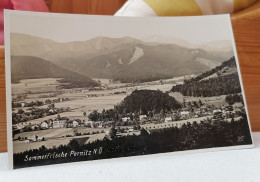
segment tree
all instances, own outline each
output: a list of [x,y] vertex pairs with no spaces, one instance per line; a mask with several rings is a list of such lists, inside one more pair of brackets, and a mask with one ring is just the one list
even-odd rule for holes
[[39,151],[42,151],[43,152],[47,150],[48,149],[44,146],[46,145],[42,145],[39,149]]
[[153,112],[152,111],[148,111],[148,116],[150,119],[153,118]]
[[98,114],[97,110],[94,110],[93,112],[89,114],[88,118],[92,121],[97,121],[98,119]]
[[146,129],[142,128],[140,131],[141,136],[145,136],[149,135],[149,134]]
[[87,113],[85,112],[83,112],[83,116],[85,117]]
[[71,139],[68,145],[72,150],[76,150],[80,148],[80,144],[79,143],[76,139],[72,139],[72,141]]
[[18,112],[18,114],[23,114],[25,111],[23,109],[19,109]]
[[163,109],[161,109],[160,113],[160,117],[163,118],[166,116],[165,110]]
[[203,104],[201,100],[199,100],[199,106],[200,108]]
[[77,128],[76,130],[75,128],[73,132],[75,137],[76,135],[77,137],[78,133]]
[[113,127],[112,127],[109,132],[109,136],[111,139],[115,139],[116,137],[117,130]]

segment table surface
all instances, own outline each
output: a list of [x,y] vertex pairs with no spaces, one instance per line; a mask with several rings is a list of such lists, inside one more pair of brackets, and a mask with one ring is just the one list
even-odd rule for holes
[[260,175],[259,171],[260,167],[260,132],[253,133],[255,148],[251,149],[234,150],[191,154],[175,155],[171,153],[165,154],[159,154],[146,156],[132,157],[118,159],[114,159],[67,164],[23,169],[12,171],[8,171],[7,164],[7,153],[0,154],[0,177],[6,182],[12,182],[16,181],[23,182],[42,182],[55,180],[55,182],[71,182],[76,180],[74,179],[85,181],[118,181],[122,182],[129,181],[167,181],[179,181],[188,182],[192,181],[197,182],[223,182],[227,181],[244,182],[248,181],[253,182],[260,182]]
[[[260,23],[258,23],[260,20],[260,0],[258,0],[254,5],[236,14],[232,15],[232,23],[238,54],[242,75],[244,86],[248,107],[250,119],[253,131],[260,131],[260,64]],[[0,47],[0,152],[4,152],[7,151],[6,139],[6,118],[5,97],[4,64],[4,49]],[[61,8],[60,4],[52,3],[52,7],[51,9],[55,12],[85,13],[85,11],[91,13],[103,14],[104,12],[98,8],[100,3],[92,3],[94,10],[96,6],[96,10],[90,11],[89,10],[89,3],[83,3],[82,8],[76,8],[78,6],[68,6],[75,8],[66,9],[55,9],[55,7]],[[125,0],[120,0],[120,2],[116,3],[114,8],[116,7],[120,7]],[[111,12],[106,12],[106,14],[112,13],[116,10],[112,8]],[[83,12],[82,10],[83,6],[88,7]],[[67,1],[69,2],[80,3],[77,1]]]

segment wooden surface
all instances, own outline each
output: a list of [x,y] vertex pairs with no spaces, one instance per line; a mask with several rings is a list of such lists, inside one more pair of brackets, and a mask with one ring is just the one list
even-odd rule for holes
[[51,12],[62,13],[67,13],[86,14],[97,14],[108,15],[112,15],[127,1],[125,0],[46,0],[48,5]]
[[4,59],[4,50],[3,46],[0,46],[0,152],[3,152],[7,151],[7,144],[6,123],[6,116],[5,93],[5,71],[4,66],[5,68]]
[[[260,22],[260,0],[255,5],[240,12],[232,15],[232,22],[241,69],[249,112],[249,114],[253,131],[260,131]],[[88,0],[45,0],[49,2],[49,6],[52,12],[91,14],[104,14],[109,15],[115,13],[117,9],[121,7],[125,0],[94,0],[96,1]],[[0,152],[4,152],[7,151],[6,138],[6,122],[5,93],[4,70],[4,51],[3,47],[0,47]]]
[[232,16],[232,23],[236,44],[239,59],[242,75],[246,97],[249,113],[251,124],[253,131],[260,131],[260,1],[256,1],[255,5],[243,11],[237,13]]

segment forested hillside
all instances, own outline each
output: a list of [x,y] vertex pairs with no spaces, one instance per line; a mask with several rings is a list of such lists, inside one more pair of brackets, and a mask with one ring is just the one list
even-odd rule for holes
[[177,102],[176,99],[170,96],[169,95],[158,90],[134,90],[131,95],[127,96],[119,105],[115,106],[115,108],[118,112],[119,113],[123,113],[125,110],[127,113],[132,112],[139,112],[140,110],[146,114],[147,114],[147,111],[151,111],[156,110],[154,111],[159,112],[163,109],[169,110],[173,109],[177,109],[181,107],[180,103]]
[[[236,64],[235,59],[234,57],[229,60],[224,62],[219,66],[196,77],[189,80],[185,80],[185,84],[173,86],[174,87],[170,90],[173,92],[179,92],[183,94],[185,96],[206,97],[223,95],[239,93],[241,92],[240,82],[239,81],[239,77],[237,71],[233,72],[229,74],[221,74],[220,71],[224,68],[230,69],[232,68],[236,68]],[[217,74],[218,76],[206,79],[204,79],[214,74]]]

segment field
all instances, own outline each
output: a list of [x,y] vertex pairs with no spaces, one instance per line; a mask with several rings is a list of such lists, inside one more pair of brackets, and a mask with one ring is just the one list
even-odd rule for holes
[[[119,103],[128,95],[134,90],[139,89],[146,89],[155,90],[159,89],[164,92],[169,91],[175,82],[182,81],[184,77],[179,77],[181,78],[169,80],[165,80],[166,84],[159,84],[159,82],[149,82],[137,85],[125,84],[116,84],[106,85],[107,80],[102,80],[103,86],[109,86],[109,88],[102,88],[98,90],[90,91],[86,89],[62,89],[58,91],[56,88],[59,84],[57,81],[59,79],[32,79],[24,80],[17,84],[12,84],[13,98],[15,98],[19,95],[27,95],[19,101],[27,102],[36,101],[36,100],[43,101],[49,99],[51,100],[55,98],[68,98],[70,100],[65,102],[55,103],[56,108],[65,108],[70,107],[71,111],[60,114],[64,117],[68,117],[72,119],[88,119],[83,116],[83,112],[91,113],[94,110],[102,111],[104,109],[112,109],[115,105]],[[57,117],[57,114],[52,116],[46,116],[48,117],[32,120],[29,122],[32,124],[38,124],[45,120],[51,119]],[[54,98],[52,95],[54,91],[58,94]],[[38,108],[47,108],[47,105],[45,105]],[[47,97],[41,98],[41,97],[40,96],[44,95]],[[19,110],[20,108],[15,108],[15,111]],[[22,109],[26,110],[30,108],[22,108]]]
[[[113,83],[109,84],[109,80],[99,80],[101,83],[101,87],[94,90],[82,89],[57,89],[59,85],[58,79],[35,79],[23,80],[17,84],[12,84],[13,96],[19,102],[29,102],[38,100],[43,102],[48,99],[65,98],[70,99],[67,101],[55,103],[55,108],[70,108],[70,110],[66,112],[60,113],[60,117],[66,117],[72,120],[78,119],[86,121],[88,120],[88,114],[95,110],[100,112],[104,109],[113,109],[115,105],[121,102],[128,95],[132,93],[135,89],[142,90],[160,90],[167,93],[175,84],[181,84],[186,77],[180,77],[176,78],[136,84],[131,84]],[[92,142],[98,139],[103,139],[106,132],[108,132],[110,128],[88,128],[81,126],[77,128],[78,133],[90,133],[90,135],[74,136],[74,128],[65,128],[41,130],[19,133],[14,136],[14,153],[21,152],[28,149],[36,149],[43,145],[48,148],[55,146],[68,144],[72,138],[83,138],[88,137],[86,143]],[[185,100],[187,101],[196,101],[200,100],[206,104],[211,104],[219,106],[225,104],[225,96],[215,97],[195,98],[197,97],[183,97],[180,93],[168,93],[181,103]],[[185,123],[195,121],[200,122],[208,117],[202,117],[200,118],[196,118],[168,123],[156,124],[145,124],[141,126],[148,129],[167,127],[180,126]],[[18,125],[39,124],[45,120],[54,119],[59,115],[56,114],[32,120],[22,123],[16,124]],[[46,138],[46,141],[27,143],[17,140],[18,137],[29,138],[35,135]],[[129,133],[124,133],[120,135],[126,135],[139,134],[139,132],[133,132]],[[21,109],[27,111],[31,108],[20,107],[22,108],[15,108],[14,111]],[[48,105],[44,105],[37,108],[47,109]],[[98,132],[98,134],[92,134],[92,132]],[[86,117],[82,114],[86,112]],[[195,77],[192,75],[188,77]]]
[[20,83],[14,84],[12,84],[12,93],[15,97],[16,96],[20,94],[24,94],[29,93],[33,94],[52,93],[58,90],[56,88],[58,85],[57,80],[59,80],[60,79],[52,78],[44,78],[42,79],[31,79],[21,80]]
[[183,96],[181,93],[177,92],[171,92],[169,95],[175,98],[177,101],[182,102],[183,102],[184,99],[187,102],[192,101],[196,101],[197,103],[200,99],[204,104],[205,102],[205,105],[213,105],[217,107],[218,107],[225,104],[225,99],[226,95],[217,96],[209,97],[195,97]]

